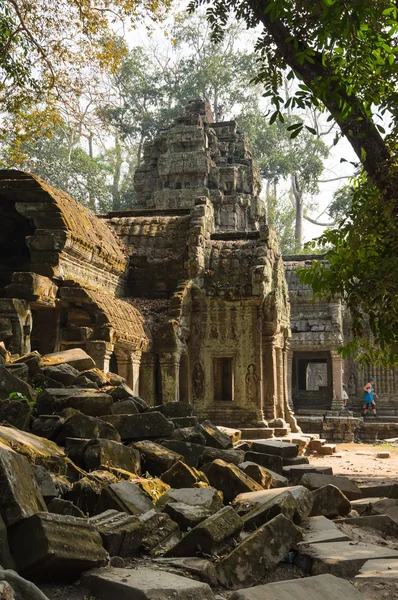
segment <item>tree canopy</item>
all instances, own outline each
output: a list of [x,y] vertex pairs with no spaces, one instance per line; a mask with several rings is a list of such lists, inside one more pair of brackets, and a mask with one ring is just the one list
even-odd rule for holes
[[[327,298],[337,294],[341,295],[351,312],[353,337],[351,348],[361,346],[365,357],[376,359],[376,352],[366,333],[369,326],[374,341],[381,349],[383,362],[398,363],[398,228],[398,184],[397,149],[398,118],[397,85],[398,70],[396,61],[398,24],[396,3],[389,0],[320,0],[316,2],[305,0],[208,0],[192,0],[190,10],[207,3],[207,15],[216,39],[222,37],[223,27],[232,12],[251,29],[260,26],[260,33],[255,46],[258,60],[257,82],[262,81],[274,107],[271,120],[282,119],[285,108],[320,107],[327,111],[354,150],[364,171],[358,179],[351,208],[338,228],[325,233],[318,242],[332,248],[327,251],[327,263],[317,263],[302,276],[312,284],[315,292]],[[289,79],[296,82],[296,92],[287,101],[279,91],[285,71]],[[298,135],[303,126],[298,123],[291,126],[292,136]],[[381,118],[388,121],[388,135],[384,131]]]

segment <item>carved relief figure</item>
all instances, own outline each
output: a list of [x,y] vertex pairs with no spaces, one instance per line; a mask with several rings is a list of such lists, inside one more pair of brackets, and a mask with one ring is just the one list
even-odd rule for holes
[[192,389],[195,397],[200,399],[203,395],[204,391],[204,375],[202,366],[200,362],[195,362],[192,373]]
[[216,339],[218,339],[219,336],[217,327],[214,324],[211,328],[210,334],[211,338]]
[[256,372],[256,366],[252,363],[248,365],[245,379],[246,385],[246,397],[248,401],[256,401],[257,399],[258,376]]

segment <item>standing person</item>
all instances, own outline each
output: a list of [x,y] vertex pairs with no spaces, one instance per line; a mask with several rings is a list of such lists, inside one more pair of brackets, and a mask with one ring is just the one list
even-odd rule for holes
[[370,378],[367,384],[363,387],[364,395],[364,402],[363,406],[364,412],[364,416],[366,416],[368,412],[369,407],[373,408],[373,416],[375,417],[377,416],[376,409],[376,404],[373,397],[379,398],[374,392],[374,388],[375,378]]
[[347,402],[349,399],[349,397],[347,393],[345,384],[342,384],[342,397],[344,404],[345,409],[347,406]]

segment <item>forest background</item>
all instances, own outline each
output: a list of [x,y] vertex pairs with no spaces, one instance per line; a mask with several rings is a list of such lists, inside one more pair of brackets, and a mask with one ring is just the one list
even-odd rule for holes
[[[254,34],[235,20],[229,20],[223,39],[216,43],[211,38],[211,29],[203,9],[189,15],[185,7],[146,3],[124,6],[118,2],[118,12],[104,0],[105,21],[92,22],[97,13],[85,17],[94,29],[88,37],[80,26],[82,10],[90,10],[82,4],[74,21],[71,3],[60,4],[57,24],[45,20],[51,18],[51,7],[43,0],[35,16],[22,0],[10,0],[8,11],[0,8],[0,41],[9,51],[9,62],[3,65],[0,89],[0,105],[3,109],[0,142],[0,167],[22,169],[36,174],[49,183],[63,190],[97,213],[130,209],[134,204],[133,172],[143,159],[144,144],[162,128],[168,127],[190,99],[203,98],[211,103],[215,121],[236,119],[240,130],[248,135],[263,181],[262,197],[266,205],[269,222],[278,230],[284,255],[303,251],[304,241],[343,218],[351,202],[352,192],[347,182],[358,166],[352,158],[353,152],[336,133],[336,126],[316,108],[296,107],[294,113],[288,108],[275,119],[269,117],[275,112],[260,83],[254,83],[258,70],[258,60],[253,47]],[[297,90],[297,84],[284,77],[281,88],[286,101]],[[66,50],[64,41],[68,32],[73,40]]]

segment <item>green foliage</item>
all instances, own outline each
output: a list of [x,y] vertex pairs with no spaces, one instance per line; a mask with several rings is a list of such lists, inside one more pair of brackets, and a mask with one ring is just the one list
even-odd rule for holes
[[[205,4],[215,39],[220,39],[231,12],[252,29],[260,25],[261,30],[255,48],[258,61],[258,73],[254,81],[264,83],[266,94],[275,108],[270,121],[283,120],[285,111],[316,108],[329,111],[329,121],[334,120],[362,163],[363,173],[353,195],[351,207],[337,229],[326,231],[317,244],[326,247],[327,264],[318,262],[302,276],[304,281],[311,284],[318,297],[329,299],[340,294],[351,311],[353,340],[345,351],[357,352],[365,360],[378,360],[391,364],[398,363],[397,343],[398,339],[398,233],[397,229],[398,191],[397,143],[398,139],[398,70],[396,65],[398,21],[396,4],[390,0],[363,1],[325,0],[318,2],[287,0],[266,0],[260,3],[252,0],[200,0],[192,0],[190,10]],[[288,69],[288,79],[295,83],[294,94],[287,100],[280,92],[283,76]],[[342,206],[347,200],[342,194],[333,208],[340,219]],[[380,115],[389,121],[389,133],[383,139],[385,132],[380,123]],[[305,130],[297,124],[291,125],[292,138]]]
[[[42,135],[36,139],[21,144],[20,148],[22,158],[18,164],[19,168],[36,174],[50,184],[65,191],[81,203],[95,211],[108,211],[111,204],[110,190],[106,184],[106,177],[109,172],[107,165],[99,158],[91,158],[79,144],[73,142],[63,129],[59,129],[50,137]],[[11,162],[6,149],[1,161],[4,166],[10,166]]]
[[19,392],[11,392],[9,395],[9,399],[15,399],[28,400],[26,396]]

